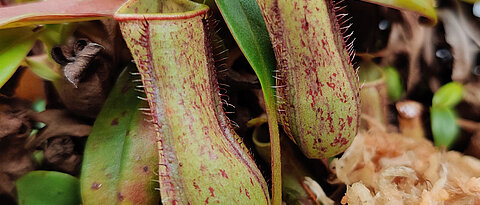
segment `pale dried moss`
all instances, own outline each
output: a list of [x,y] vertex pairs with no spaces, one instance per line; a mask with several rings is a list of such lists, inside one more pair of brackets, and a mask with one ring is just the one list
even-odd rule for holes
[[370,131],[369,133],[359,134],[351,145],[340,159],[335,159],[332,163],[332,168],[339,180],[347,184],[347,192],[342,200],[342,204],[420,204],[424,205],[431,204],[480,204],[480,160],[454,151],[441,151],[435,148],[430,141],[423,139],[415,139],[406,137],[399,134],[392,134],[379,131]]

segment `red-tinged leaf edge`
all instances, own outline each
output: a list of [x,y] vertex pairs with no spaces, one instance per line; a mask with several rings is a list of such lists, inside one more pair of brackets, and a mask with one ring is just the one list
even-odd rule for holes
[[93,0],[77,0],[73,1],[55,0],[48,0],[39,2],[29,3],[5,7],[0,7],[0,29],[19,27],[36,24],[49,24],[71,22],[86,21],[99,19],[103,18],[112,17],[114,13],[126,0],[103,0],[99,1]]

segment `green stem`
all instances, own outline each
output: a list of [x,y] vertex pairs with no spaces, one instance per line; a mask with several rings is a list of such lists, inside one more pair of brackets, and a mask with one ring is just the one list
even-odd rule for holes
[[[282,183],[281,172],[282,174],[281,165],[281,151],[280,142],[279,131],[276,112],[275,105],[272,93],[268,92],[264,92],[265,102],[266,106],[266,110],[268,118],[269,129],[271,146],[271,160],[272,182],[272,204],[281,204],[282,200]],[[263,90],[268,90],[267,88]]]

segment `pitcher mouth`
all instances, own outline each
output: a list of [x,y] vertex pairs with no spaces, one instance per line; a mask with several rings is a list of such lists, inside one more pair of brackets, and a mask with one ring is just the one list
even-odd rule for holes
[[187,0],[130,0],[125,3],[118,9],[114,15],[114,19],[118,21],[137,20],[178,20],[191,18],[197,16],[206,14],[209,10],[208,6]]

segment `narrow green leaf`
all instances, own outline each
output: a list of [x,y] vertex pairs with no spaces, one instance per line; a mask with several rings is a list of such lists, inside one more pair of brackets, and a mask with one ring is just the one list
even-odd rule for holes
[[139,111],[139,107],[148,107],[147,103],[136,98],[139,93],[135,90],[134,77],[129,73],[137,72],[134,65],[130,65],[120,76],[110,94],[95,122],[85,148],[84,159],[82,165],[82,172],[80,180],[83,204],[118,204],[122,203],[131,204],[158,204],[159,194],[155,189],[159,184],[153,181],[157,178],[156,174],[158,159],[155,130],[153,124],[144,120],[145,116]]
[[436,24],[437,20],[437,16],[435,8],[435,0],[361,0],[368,2],[376,4],[401,10],[406,10],[418,13],[420,15],[428,19],[430,24]]
[[51,81],[55,81],[61,79],[61,76],[50,68],[50,67],[43,63],[39,61],[27,57],[25,60],[25,61],[30,68],[36,75],[45,80]]
[[451,82],[442,86],[434,95],[432,101],[432,107],[441,108],[439,107],[446,108],[451,108],[455,106],[460,102],[462,101],[463,97],[463,86],[461,83],[455,82]]
[[16,182],[18,195],[18,201],[20,205],[77,205],[81,203],[79,184],[78,179],[65,173],[50,171],[32,171],[21,178]]
[[460,131],[459,126],[455,123],[457,118],[455,112],[450,108],[443,107],[439,108],[432,107],[430,110],[431,112],[431,123],[434,142],[437,147],[446,147],[446,148],[450,147],[457,138]]
[[4,30],[0,30],[0,87],[2,87],[15,72],[18,67],[24,58],[28,53],[33,46],[37,36],[42,30],[35,30],[31,27],[23,27],[25,28],[8,29]]
[[387,89],[389,100],[392,102],[396,101],[400,99],[403,93],[403,85],[399,72],[393,67],[387,67],[384,69],[384,73],[386,78]]
[[268,32],[259,7],[255,0],[216,0],[217,5],[227,25],[240,48],[248,61],[256,73],[261,84],[264,95],[268,118],[272,150],[272,180],[273,184],[272,193],[272,204],[281,204],[281,170],[280,147],[280,143],[275,102],[275,91],[272,86],[275,86],[274,74],[273,71],[276,66],[275,57],[272,48]]
[[255,0],[216,0],[217,4],[233,36],[247,59],[255,71],[264,89],[265,95],[273,95],[275,91],[272,87],[275,83],[273,70],[275,69],[276,65],[275,58],[270,41],[269,35],[260,10]]

